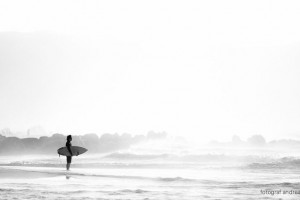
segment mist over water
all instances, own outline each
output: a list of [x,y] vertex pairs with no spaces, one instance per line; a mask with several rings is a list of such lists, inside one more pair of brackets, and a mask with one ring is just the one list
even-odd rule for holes
[[[213,141],[209,143],[199,144],[186,140],[182,137],[177,137],[169,136],[165,133],[156,132],[149,132],[147,136],[141,135],[133,136],[129,134],[105,134],[100,137],[94,134],[88,134],[81,136],[73,136],[73,146],[82,146],[88,149],[88,152],[81,156],[74,165],[78,167],[83,167],[88,160],[89,166],[100,167],[104,164],[116,164],[115,161],[118,161],[120,165],[125,163],[130,164],[139,164],[144,163],[149,164],[165,164],[171,166],[172,162],[184,165],[193,164],[197,165],[218,163],[222,165],[260,167],[266,166],[273,163],[273,167],[282,167],[286,166],[293,167],[297,162],[300,153],[299,149],[300,141],[294,140],[282,140],[266,141],[262,135],[254,135],[244,141],[235,135],[230,142],[221,142]],[[51,137],[29,138],[20,139],[15,137],[7,137],[1,136],[0,164],[18,165],[31,166],[29,165],[43,166],[52,165],[53,167],[62,159],[57,159],[57,149],[65,145],[65,136],[61,134],[55,134]],[[18,157],[14,158],[17,153]]]

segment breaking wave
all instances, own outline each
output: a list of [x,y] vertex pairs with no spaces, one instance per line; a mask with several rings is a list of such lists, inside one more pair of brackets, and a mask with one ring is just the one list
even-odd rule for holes
[[158,160],[171,161],[192,162],[234,162],[245,161],[249,162],[271,160],[271,157],[266,157],[251,155],[239,156],[235,155],[215,154],[186,154],[182,155],[170,154],[144,154],[122,153],[113,153],[108,155],[107,154],[104,158],[108,159],[129,160]]
[[278,159],[271,162],[260,162],[262,163],[256,162],[252,163],[246,166],[249,168],[252,169],[298,169],[300,165],[300,158],[292,157],[284,157],[279,159]]
[[[86,158],[82,157],[80,158],[74,158],[74,162],[72,163],[72,167],[77,168],[81,168],[116,169],[129,168],[136,169],[143,169],[141,168],[150,169],[155,168],[159,169],[164,168],[183,168],[185,169],[195,167],[202,168],[209,167],[218,168],[231,167],[247,169],[298,169],[300,165],[300,157],[280,157],[249,155],[239,156],[235,155],[215,154],[188,154],[184,155],[168,154],[144,154],[122,153],[113,153],[106,155],[95,155],[94,157]],[[23,160],[0,163],[1,166],[37,167],[43,167],[60,168],[64,167],[66,162],[64,157],[60,158],[55,157],[50,159],[40,160]]]

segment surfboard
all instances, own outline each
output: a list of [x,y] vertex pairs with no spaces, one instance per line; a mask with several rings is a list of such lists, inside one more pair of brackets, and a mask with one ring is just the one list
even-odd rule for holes
[[[87,149],[82,147],[76,146],[71,146],[71,151],[72,149],[73,156],[79,155],[84,153],[88,150]],[[67,156],[71,156],[70,152],[69,151],[67,148],[68,147],[62,147],[57,150],[57,151],[59,155]]]

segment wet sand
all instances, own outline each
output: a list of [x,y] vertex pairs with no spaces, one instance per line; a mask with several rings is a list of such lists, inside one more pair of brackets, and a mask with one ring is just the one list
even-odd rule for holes
[[44,178],[57,176],[58,175],[54,174],[38,172],[23,170],[10,168],[8,167],[0,167],[0,178],[13,179],[27,179],[40,178]]

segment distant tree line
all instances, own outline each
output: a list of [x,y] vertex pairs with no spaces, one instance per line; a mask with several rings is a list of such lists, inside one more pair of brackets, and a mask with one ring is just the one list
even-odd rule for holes
[[[101,153],[112,152],[118,150],[126,149],[135,144],[145,141],[149,140],[162,139],[168,135],[164,132],[155,132],[151,131],[146,135],[137,135],[133,136],[130,134],[125,133],[120,135],[118,134],[104,134],[99,137],[97,134],[91,133],[93,134],[77,135],[72,135],[73,139],[72,144],[74,146],[81,146],[87,148],[89,151],[89,153]],[[57,154],[57,149],[61,147],[65,146],[66,140],[66,135],[56,133],[49,137],[48,136],[44,136],[37,138],[29,138],[7,137],[0,134],[0,155],[25,154]]]
[[265,138],[262,135],[256,134],[251,136],[246,140],[244,142],[239,136],[235,135],[233,136],[231,141],[229,142],[225,142],[211,141],[210,145],[221,147],[260,147],[265,148],[263,147],[280,148],[300,148],[300,141],[298,140],[290,139],[286,139],[274,140],[267,142]]

